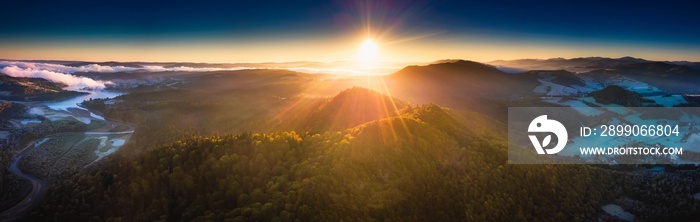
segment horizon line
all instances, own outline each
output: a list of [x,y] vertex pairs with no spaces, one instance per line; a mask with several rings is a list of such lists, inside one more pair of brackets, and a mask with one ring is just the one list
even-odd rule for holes
[[[307,60],[273,61],[245,62],[205,62],[183,61],[135,61],[105,60],[101,61],[58,59],[14,59],[0,58],[0,61],[42,62],[82,62],[98,64],[99,63],[107,63],[111,62],[118,63],[187,63],[199,64],[222,65],[245,64],[281,64],[304,63],[315,63],[327,65],[330,65],[334,63],[346,63],[359,62],[354,60],[339,60],[329,61]],[[557,57],[539,58],[527,57],[515,59],[499,59],[486,61],[466,58],[452,58],[438,59],[430,61],[376,61],[375,63],[385,64],[389,63],[414,64],[430,64],[442,61],[469,61],[483,63],[485,64],[502,61],[533,60],[540,60],[542,61],[558,59],[568,60],[577,59],[590,59],[594,58],[607,59],[621,59],[628,58],[645,60],[651,62],[690,62],[694,63],[700,61],[686,60],[650,60],[642,57],[628,56],[615,57],[595,56],[580,56],[576,57]]]

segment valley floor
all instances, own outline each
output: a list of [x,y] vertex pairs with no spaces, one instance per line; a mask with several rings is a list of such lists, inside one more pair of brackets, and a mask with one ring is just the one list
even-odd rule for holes
[[89,128],[82,132],[58,132],[33,140],[21,150],[15,152],[7,171],[17,178],[7,175],[10,180],[27,180],[31,191],[22,199],[11,207],[0,214],[1,221],[11,221],[17,219],[31,210],[42,201],[48,188],[49,183],[68,178],[75,173],[110,154],[114,153],[129,139],[135,128],[130,124],[118,121],[113,121],[96,114],[92,111],[75,107],[68,108],[68,110],[54,110],[40,103],[26,103],[34,117],[27,119],[14,120],[16,126],[20,128],[27,127],[36,127],[41,121],[35,119],[38,117],[48,119],[47,121],[54,121],[72,119],[88,124]]

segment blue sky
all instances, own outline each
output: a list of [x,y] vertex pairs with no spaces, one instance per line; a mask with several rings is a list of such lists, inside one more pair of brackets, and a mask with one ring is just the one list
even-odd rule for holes
[[8,49],[0,53],[0,57],[14,59],[144,60],[161,61],[249,62],[352,59],[353,51],[364,38],[373,38],[380,45],[384,60],[417,61],[451,58],[461,58],[482,61],[500,58],[510,59],[522,57],[531,58],[587,56],[622,56],[627,55],[662,60],[700,60],[700,15],[697,3],[667,2],[584,1],[562,2],[487,1],[482,2],[466,1],[70,1],[13,1],[3,3],[5,9],[0,15],[3,25],[0,35],[0,47]]

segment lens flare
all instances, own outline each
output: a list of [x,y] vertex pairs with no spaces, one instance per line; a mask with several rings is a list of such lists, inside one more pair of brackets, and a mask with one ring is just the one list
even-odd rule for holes
[[371,39],[367,39],[360,45],[359,52],[359,60],[365,62],[373,62],[377,60],[378,56],[378,45]]

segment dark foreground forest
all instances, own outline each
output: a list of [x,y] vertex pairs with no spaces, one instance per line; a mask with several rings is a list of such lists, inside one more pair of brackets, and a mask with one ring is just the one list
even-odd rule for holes
[[[121,105],[106,105],[105,101],[97,100],[85,104],[113,117],[121,117],[139,124],[132,141],[118,153],[74,176],[53,186],[44,204],[27,216],[28,220],[127,221],[370,221],[381,220],[404,221],[570,221],[613,220],[617,218],[602,213],[599,207],[610,202],[627,207],[641,220],[674,219],[683,220],[698,217],[698,201],[692,198],[693,186],[678,186],[677,174],[650,175],[629,173],[637,168],[612,170],[594,166],[572,165],[508,165],[505,125],[481,113],[454,110],[436,105],[413,105],[363,88],[352,88],[326,99],[298,99],[283,120],[275,119],[259,109],[257,115],[267,117],[256,120],[256,126],[274,125],[286,127],[290,130],[264,129],[240,132],[234,129],[245,129],[245,119],[231,130],[204,133],[179,130],[177,123],[187,124],[192,114],[200,123],[227,116],[219,112],[240,103],[248,103],[260,97],[255,91],[189,100],[197,93],[183,91],[178,94],[140,93],[114,98]],[[193,104],[208,104],[197,109],[174,109],[170,106],[187,107]],[[154,113],[174,120],[167,123],[153,116],[143,117]],[[699,180],[690,174],[683,180]],[[157,146],[154,141],[169,141]],[[274,107],[267,112],[277,113]]]

